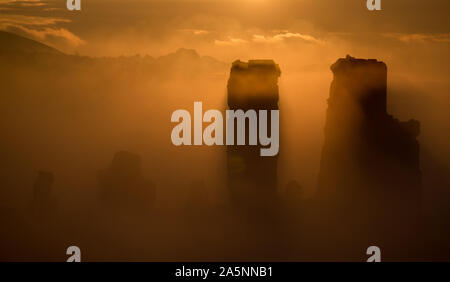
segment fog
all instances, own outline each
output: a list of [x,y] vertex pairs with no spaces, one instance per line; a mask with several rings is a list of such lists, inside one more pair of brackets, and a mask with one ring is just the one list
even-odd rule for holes
[[[439,8],[440,1],[431,1],[435,20],[430,20],[411,5],[407,5],[406,13],[385,12],[382,25],[366,12],[349,15],[344,8],[329,9],[327,5],[337,5],[328,1],[318,4],[287,1],[265,2],[256,8],[251,0],[243,4],[208,1],[192,6],[190,1],[178,1],[175,10],[161,2],[150,1],[148,14],[143,13],[142,1],[136,1],[121,10],[122,2],[112,2],[109,6],[101,1],[86,7],[87,12],[79,16],[60,10],[53,15],[34,8],[21,12],[25,18],[17,16],[18,10],[3,11],[0,28],[47,44],[64,52],[40,52],[30,46],[19,52],[0,50],[0,204],[3,226],[0,260],[64,260],[64,249],[72,244],[81,244],[90,260],[148,260],[284,258],[288,248],[282,244],[276,251],[265,257],[252,245],[250,255],[238,251],[240,243],[252,241],[247,222],[232,210],[226,183],[226,148],[222,146],[173,146],[170,137],[174,124],[170,122],[171,112],[183,108],[193,113],[193,102],[201,101],[204,109],[226,110],[227,83],[233,60],[272,59],[280,66],[281,74],[279,81],[280,137],[277,192],[281,198],[286,197],[288,184],[295,180],[301,188],[307,203],[315,198],[323,143],[327,104],[332,76],[330,65],[347,54],[359,58],[377,58],[388,65],[388,112],[401,120],[416,119],[421,122],[420,145],[421,155],[423,207],[426,215],[443,226],[449,215],[450,121],[448,117],[450,58],[448,31]],[[154,183],[156,198],[144,213],[116,209],[117,215],[105,208],[99,180],[100,170],[107,170],[118,151],[125,151],[138,155],[142,161],[142,178]],[[36,218],[30,210],[33,200],[33,186],[40,170],[54,173],[52,191],[57,207],[48,221]],[[398,12],[406,0],[385,5]],[[62,18],[68,21],[41,22],[37,15],[47,18]],[[312,251],[300,258],[319,259]],[[351,1],[351,7],[359,10],[359,2]],[[411,20],[419,20],[424,25],[410,24]],[[40,33],[35,32],[36,23],[41,23]],[[55,2],[45,1],[52,8]],[[61,29],[71,32],[52,32]]]

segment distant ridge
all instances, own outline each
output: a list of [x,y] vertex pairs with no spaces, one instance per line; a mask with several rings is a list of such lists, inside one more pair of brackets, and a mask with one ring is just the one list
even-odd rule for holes
[[15,34],[3,31],[0,31],[0,52],[3,53],[19,52],[24,53],[36,53],[59,54],[63,54],[63,53],[55,49],[44,44],[31,39],[26,38]]
[[[192,49],[181,48],[176,51],[159,57],[154,58],[149,56],[142,57],[137,55],[128,57],[121,56],[119,57],[103,57],[103,59],[115,60],[119,61],[124,60],[138,60],[147,64],[157,67],[161,70],[165,69],[170,70],[177,69],[182,72],[191,72],[195,73],[203,71],[206,71],[210,73],[222,73],[228,68],[228,64],[215,59],[215,58],[207,56],[200,56],[195,49]],[[64,55],[69,55],[47,45],[34,40],[30,39],[8,32],[0,31],[0,55],[4,55],[8,56],[14,54],[31,54]],[[81,57],[77,55],[78,58],[102,59],[97,57],[81,56]]]
[[200,56],[197,51],[193,49],[180,48],[174,52],[161,56],[156,58],[155,62],[160,65],[166,68],[177,68],[185,70],[187,69],[187,66],[194,66],[198,69],[192,71],[198,72],[202,69],[220,73],[226,71],[229,65],[209,56]]

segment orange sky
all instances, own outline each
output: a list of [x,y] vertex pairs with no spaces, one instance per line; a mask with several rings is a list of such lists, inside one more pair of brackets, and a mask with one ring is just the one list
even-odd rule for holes
[[19,34],[45,43],[65,52],[91,56],[149,55],[158,56],[172,52],[181,47],[195,49],[201,55],[211,56],[228,63],[236,59],[267,58],[276,60],[285,71],[318,71],[329,72],[328,67],[338,58],[349,54],[356,57],[375,58],[385,61],[396,74],[401,75],[407,73],[410,79],[417,77],[430,80],[446,79],[450,70],[450,0],[382,0],[382,11],[371,12],[366,9],[366,0],[348,0],[344,1],[326,0],[139,0],[82,0],[82,11],[68,11],[64,0],[0,0],[0,29]]
[[0,0],[0,29],[22,34],[53,46],[67,52],[98,56],[109,56],[139,54],[161,55],[181,47],[194,48],[205,54],[228,59],[249,51],[267,53],[273,50],[278,51],[280,47],[309,47],[316,45],[312,49],[322,48],[329,43],[372,46],[382,40],[387,44],[439,44],[448,46],[450,42],[450,2],[445,0],[382,0],[382,12],[369,12],[366,8],[365,0],[348,0],[344,1],[326,0],[225,0],[166,0],[162,1],[150,0],[82,0],[82,11],[67,12],[64,0]]

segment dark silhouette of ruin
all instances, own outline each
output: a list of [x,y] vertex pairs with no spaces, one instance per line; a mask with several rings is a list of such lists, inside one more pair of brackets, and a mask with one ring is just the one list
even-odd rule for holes
[[[268,244],[268,242],[279,242],[282,231],[281,227],[279,203],[277,195],[277,166],[278,156],[265,157],[260,155],[261,146],[249,146],[249,121],[246,120],[245,145],[227,146],[227,182],[233,206],[237,208],[247,223],[247,232],[248,239],[246,248],[240,250],[248,256],[273,258],[280,255],[283,249],[275,244]],[[278,110],[279,93],[278,88],[278,78],[281,74],[279,66],[272,60],[251,60],[247,63],[237,60],[232,65],[228,85],[228,106],[230,110],[242,110],[246,112],[250,110],[255,110],[259,120],[259,110],[267,110],[268,133],[271,133],[271,110]],[[235,124],[234,128],[236,145],[237,129]]]
[[155,197],[155,185],[151,182],[145,179],[142,172],[142,161],[140,156],[126,151],[118,151],[115,155],[108,169],[100,171],[99,178],[102,200],[108,208],[118,211],[144,212],[149,210],[154,205]]
[[40,217],[46,218],[52,215],[56,208],[56,200],[53,195],[52,188],[54,181],[54,176],[52,172],[38,171],[37,177],[34,183],[33,188],[33,199],[32,206],[33,212],[35,216]]
[[[227,146],[227,154],[228,184],[233,202],[242,206],[247,206],[257,202],[252,200],[256,197],[266,197],[271,198],[276,191],[277,179],[277,156],[271,157],[260,157],[260,146],[248,146],[249,123],[247,119],[246,124],[246,146]],[[228,82],[228,106],[230,110],[255,110],[258,114],[258,110],[268,110],[268,132],[271,132],[270,123],[271,123],[270,110],[278,110],[278,102],[279,98],[278,85],[278,78],[281,74],[279,66],[272,60],[249,60],[248,63],[237,60],[232,65]],[[236,125],[235,127],[235,140],[236,138]]]
[[387,113],[387,68],[384,63],[373,59],[358,59],[348,56],[339,60],[331,66],[334,77],[331,86],[325,128],[325,139],[323,148],[319,178],[318,198],[321,202],[321,208],[331,212],[339,225],[343,221],[359,223],[366,232],[371,232],[369,226],[383,230],[387,237],[391,235],[387,229],[393,230],[406,222],[416,221],[420,203],[421,172],[419,165],[419,144],[416,138],[419,134],[420,122],[412,120],[403,123]]

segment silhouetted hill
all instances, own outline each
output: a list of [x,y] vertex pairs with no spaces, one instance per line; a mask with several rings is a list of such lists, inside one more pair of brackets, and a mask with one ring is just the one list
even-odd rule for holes
[[[115,76],[122,72],[121,77],[141,75],[151,78],[159,79],[172,78],[175,76],[187,77],[201,77],[221,74],[225,74],[229,64],[217,60],[208,56],[200,56],[196,50],[181,48],[174,52],[158,57],[136,55],[132,56],[106,57],[92,57],[66,54],[44,44],[8,32],[0,31],[0,55],[5,62],[10,67],[16,67],[23,70],[24,66],[28,68],[32,67],[36,70],[42,67],[52,67],[55,72],[63,71],[66,72],[68,68],[74,69],[87,68],[83,71],[86,73],[93,69],[101,69],[100,73],[110,73],[116,71]],[[0,73],[3,71],[0,67]]]
[[198,60],[201,58],[195,50],[191,49],[179,48],[176,52],[172,53],[159,57],[160,62],[169,62],[179,60],[184,60],[193,61]]
[[214,73],[222,71],[223,73],[228,68],[228,64],[219,61],[214,58],[207,56],[200,56],[196,50],[190,49],[180,48],[175,52],[159,57],[156,60],[160,67],[164,69],[177,69],[183,71],[198,73],[201,72],[205,72]]
[[39,53],[61,54],[61,52],[53,48],[39,42],[17,35],[4,31],[0,31],[0,52],[10,53],[13,52]]

